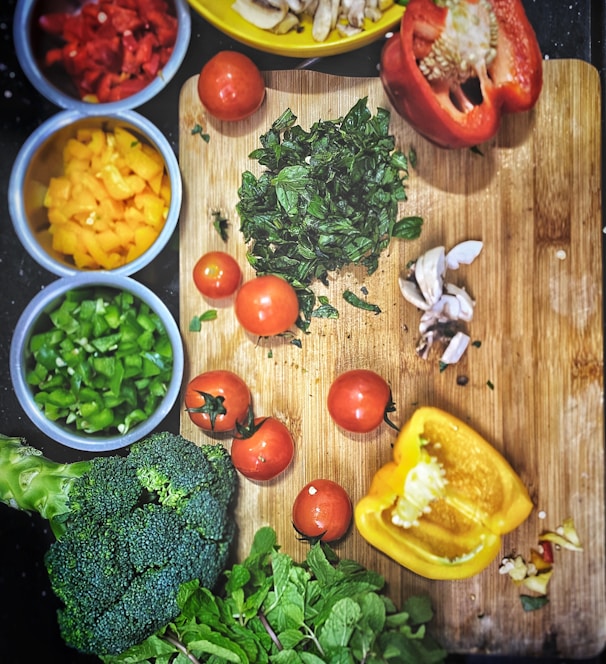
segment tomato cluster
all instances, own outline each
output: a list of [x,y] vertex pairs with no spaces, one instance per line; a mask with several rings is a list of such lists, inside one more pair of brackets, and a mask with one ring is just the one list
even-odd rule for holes
[[[254,481],[267,481],[276,478],[288,468],[295,456],[295,444],[290,430],[276,417],[254,416],[250,391],[239,377],[227,370],[203,373],[191,381],[186,393],[186,409],[193,421],[209,433],[232,432],[231,455],[235,468],[245,477]],[[198,290],[209,299],[234,296],[234,312],[239,323],[248,333],[261,337],[282,335],[297,322],[300,306],[296,291],[287,281],[275,275],[260,275],[241,284],[242,273],[236,261],[226,253],[216,251],[203,255],[194,267],[193,278]],[[255,65],[247,57],[235,52],[221,52],[202,68],[198,82],[199,97],[206,110],[218,120],[233,121],[248,117],[260,107],[266,94],[263,79]],[[393,426],[386,415],[395,410],[389,385],[382,377],[370,370],[356,369],[339,374],[330,388],[327,400],[328,412],[336,424],[348,432],[367,433],[379,427],[383,421]],[[333,542],[345,536],[351,525],[353,513],[352,503],[345,489],[333,480],[318,478],[301,489],[292,506],[292,523],[303,540]]]

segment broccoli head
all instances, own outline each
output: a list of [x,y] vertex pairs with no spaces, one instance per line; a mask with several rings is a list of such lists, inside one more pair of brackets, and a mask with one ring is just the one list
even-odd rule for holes
[[45,563],[54,592],[62,603],[58,616],[61,633],[67,644],[82,652],[99,656],[119,654],[142,641],[178,616],[177,594],[182,583],[196,579],[205,587],[213,588],[227,564],[235,529],[231,515],[237,487],[237,475],[227,451],[220,445],[196,445],[177,435],[159,432],[133,445],[125,456],[98,457],[73,464],[56,464],[19,440],[0,436],[0,501],[17,508],[38,512],[50,522],[56,537],[45,556]]

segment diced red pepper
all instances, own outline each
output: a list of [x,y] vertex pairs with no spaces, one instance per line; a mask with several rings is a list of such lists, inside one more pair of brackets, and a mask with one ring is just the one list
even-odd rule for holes
[[50,48],[45,57],[45,65],[49,67],[61,64],[72,78],[82,97],[94,97],[101,101],[110,101],[125,98],[141,90],[159,73],[170,57],[176,40],[178,25],[173,6],[166,0],[100,0],[84,3],[77,13],[49,13],[40,17],[39,24],[44,31],[54,37],[61,37],[65,43],[62,48]]

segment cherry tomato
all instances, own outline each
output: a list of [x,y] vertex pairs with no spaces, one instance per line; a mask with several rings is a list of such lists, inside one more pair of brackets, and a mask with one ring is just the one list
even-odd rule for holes
[[388,419],[387,414],[395,410],[390,387],[382,377],[373,371],[364,369],[355,369],[343,373],[336,378],[330,387],[327,400],[328,411],[337,425],[350,432],[359,433],[367,433],[375,429],[384,421],[397,430],[397,427]]
[[351,501],[345,489],[334,481],[326,479],[317,479],[307,484],[296,497],[293,506],[292,515],[293,525],[300,535],[312,541],[319,541],[332,542],[342,538],[348,530],[351,523],[353,510]]
[[236,374],[228,370],[212,370],[201,374],[192,379],[187,386],[184,399],[186,411],[191,419],[197,426],[206,431],[219,432],[225,432],[235,430],[236,424],[246,422],[251,407],[252,399],[250,391],[245,382]]
[[221,51],[208,61],[201,70],[198,82],[198,92],[200,100],[210,114],[220,120],[227,121],[236,121],[244,119],[258,110],[265,98],[265,85],[264,80],[259,70],[252,60],[243,54],[235,51]]
[[231,458],[236,469],[247,478],[254,480],[270,480],[282,473],[290,464],[294,455],[294,443],[291,433],[283,423],[272,417],[259,417],[254,419],[251,433],[241,437],[234,438],[231,449]]
[[299,303],[295,289],[284,279],[275,275],[262,275],[245,282],[238,291],[235,301],[235,313],[239,322],[248,332],[260,336],[271,336],[283,333],[289,329],[296,321],[299,313]]
[[234,294],[240,284],[242,273],[237,261],[230,255],[221,251],[211,251],[200,257],[193,268],[193,280],[198,290],[208,298],[224,298]]

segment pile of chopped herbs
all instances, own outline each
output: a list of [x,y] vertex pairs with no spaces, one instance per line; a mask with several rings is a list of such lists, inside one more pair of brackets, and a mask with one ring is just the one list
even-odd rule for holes
[[379,664],[439,664],[445,661],[446,653],[427,633],[427,624],[433,616],[428,597],[411,596],[400,612],[383,592],[384,578],[350,560],[339,560],[334,551],[324,544],[313,544],[303,564],[297,563],[277,547],[275,530],[264,526],[256,534],[249,556],[226,572],[225,591],[217,595],[193,582],[182,585],[178,600],[182,612],[172,623],[139,645],[118,656],[102,658],[105,664],[193,662],[230,662],[240,664],[352,664],[356,662]]
[[316,299],[309,286],[317,280],[327,285],[329,273],[350,264],[363,265],[371,275],[377,268],[380,255],[393,237],[413,239],[419,236],[422,220],[418,217],[409,217],[398,220],[398,204],[407,198],[404,183],[407,179],[409,163],[414,167],[414,153],[407,156],[395,148],[395,138],[389,134],[390,112],[380,108],[372,115],[367,105],[367,98],[362,98],[341,119],[316,121],[308,132],[295,123],[297,119],[290,109],[286,110],[260,139],[262,146],[249,155],[266,169],[257,178],[250,170],[243,173],[237,208],[245,241],[249,245],[248,258],[257,274],[273,273],[282,276],[297,289],[301,306],[300,328],[306,330],[315,309]]

